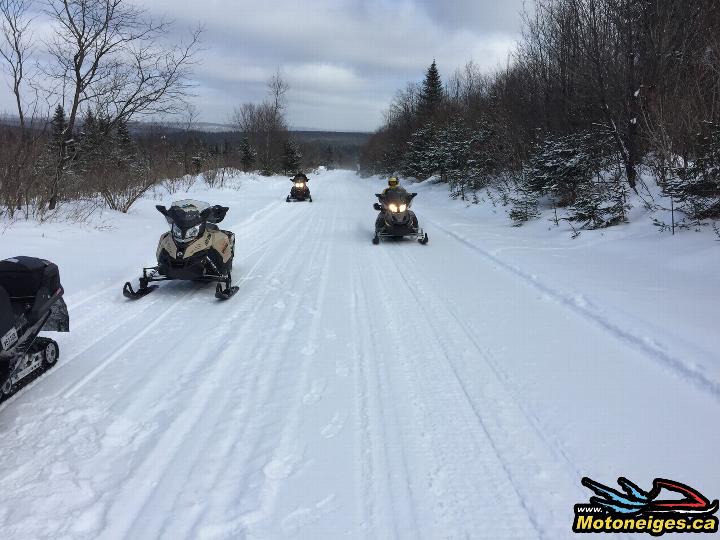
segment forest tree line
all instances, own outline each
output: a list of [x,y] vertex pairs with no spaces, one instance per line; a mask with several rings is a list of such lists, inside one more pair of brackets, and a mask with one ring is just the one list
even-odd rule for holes
[[[335,144],[294,137],[288,129],[286,96],[289,86],[278,70],[268,81],[266,101],[240,105],[231,116],[232,127],[222,140],[197,129],[198,112],[190,103],[192,96],[191,74],[200,50],[201,30],[196,30],[182,43],[170,43],[170,22],[154,19],[127,0],[0,0],[0,63],[6,73],[16,110],[0,124],[0,216],[9,219],[50,217],[62,202],[82,202],[79,219],[101,207],[126,212],[134,202],[155,185],[184,184],[200,174],[210,187],[222,183],[230,168],[267,174],[294,173],[320,164],[357,163],[358,144]],[[166,127],[169,122],[159,122],[149,128],[134,129],[143,118],[162,118],[173,120],[174,130]],[[44,41],[35,40],[35,29],[46,22],[52,28],[52,37]]]
[[[564,208],[563,216],[576,228],[600,228],[627,221],[628,195],[635,191],[649,208],[673,207],[682,226],[720,217],[720,4],[715,0],[537,0],[524,17],[522,36],[506,68],[484,75],[472,61],[443,80],[434,61],[421,83],[412,83],[397,94],[386,113],[385,122],[361,152],[361,169],[366,174],[394,174],[423,179],[435,175],[450,184],[452,196],[476,201],[482,191],[511,207],[510,216],[518,225],[538,215],[542,207]],[[644,184],[645,170],[656,180],[661,194]]]

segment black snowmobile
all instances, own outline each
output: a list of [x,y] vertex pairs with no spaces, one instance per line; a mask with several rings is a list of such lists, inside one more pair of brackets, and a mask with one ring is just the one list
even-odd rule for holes
[[413,200],[417,193],[409,193],[403,190],[391,190],[384,194],[375,194],[381,202],[373,204],[374,209],[380,211],[375,223],[375,235],[373,239],[373,244],[379,244],[381,238],[392,238],[399,239],[408,237],[416,239],[421,244],[426,245],[429,240],[428,235],[419,227],[416,215],[410,209]]
[[237,291],[238,287],[232,285],[231,273],[234,254],[235,237],[232,232],[219,229],[217,225],[224,219],[229,208],[218,205],[212,206],[204,202],[193,200],[184,200],[173,203],[169,209],[161,205],[156,206],[157,210],[164,215],[167,221],[171,226],[171,230],[161,236],[157,250],[157,266],[143,269],[143,274],[139,281],[139,289],[135,291],[129,281],[124,285],[123,292],[124,296],[130,299],[139,299],[158,287],[149,283],[172,280],[191,280],[205,282],[217,282],[215,297],[222,300],[230,299]]
[[37,336],[42,331],[69,332],[69,315],[63,297],[58,267],[51,262],[31,257],[18,256],[0,261],[0,400],[6,399],[28,382],[44,371],[53,367],[59,358],[59,346],[53,339]]
[[312,197],[309,188],[307,184],[309,180],[305,174],[299,173],[292,178],[293,186],[290,193],[286,198],[286,202],[297,201],[299,202],[304,201],[312,202]]

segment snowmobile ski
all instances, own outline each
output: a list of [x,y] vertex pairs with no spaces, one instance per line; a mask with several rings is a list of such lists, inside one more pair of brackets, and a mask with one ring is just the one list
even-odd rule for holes
[[141,287],[136,291],[133,288],[130,282],[126,282],[123,288],[123,295],[127,298],[132,300],[136,300],[141,298],[145,296],[150,293],[158,287],[156,285]]
[[215,297],[220,300],[228,300],[238,292],[240,286],[227,286],[223,288],[222,284],[218,283],[216,287]]

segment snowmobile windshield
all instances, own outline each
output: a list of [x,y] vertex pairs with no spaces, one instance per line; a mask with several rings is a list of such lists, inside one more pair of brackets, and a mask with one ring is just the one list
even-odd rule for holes
[[158,206],[158,210],[165,216],[168,223],[177,227],[183,230],[198,226],[207,221],[209,204],[201,201],[189,200],[174,202],[169,209]]
[[393,190],[384,194],[379,197],[383,203],[388,204],[394,204],[398,205],[402,204],[409,205],[415,195],[405,191]]
[[206,202],[188,199],[188,200],[173,202],[168,212],[172,216],[174,223],[182,227],[187,226],[193,226],[202,223],[206,218],[202,215],[203,211],[209,209],[210,205]]

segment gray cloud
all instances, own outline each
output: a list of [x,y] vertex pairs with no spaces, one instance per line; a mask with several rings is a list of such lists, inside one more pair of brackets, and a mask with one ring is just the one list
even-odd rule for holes
[[396,91],[411,80],[420,80],[428,64],[435,58],[444,76],[471,59],[487,71],[505,62],[518,33],[523,0],[267,0],[263,3],[251,0],[134,0],[155,16],[173,18],[173,39],[187,36],[197,24],[204,25],[203,50],[195,70],[196,88],[194,101],[203,120],[221,122],[228,120],[234,106],[246,101],[258,101],[265,97],[265,81],[279,67],[291,86],[288,112],[292,125],[318,128],[372,130],[381,123],[383,111]]

